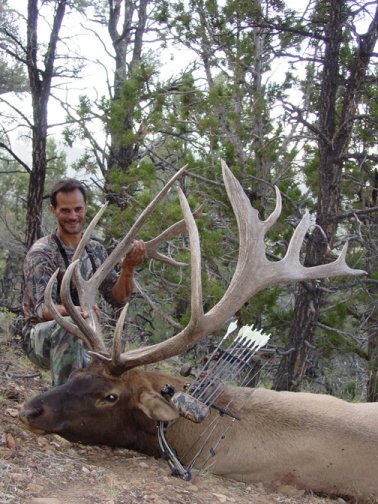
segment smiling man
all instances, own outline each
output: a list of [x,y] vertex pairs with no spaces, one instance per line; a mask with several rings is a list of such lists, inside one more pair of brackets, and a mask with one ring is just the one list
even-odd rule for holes
[[[44,294],[48,282],[54,272],[59,269],[58,281],[53,290],[53,299],[57,310],[64,316],[68,315],[60,300],[60,285],[64,273],[70,263],[81,238],[88,208],[85,188],[80,182],[74,179],[61,180],[54,186],[50,195],[51,211],[57,222],[57,227],[54,232],[36,241],[27,254],[24,264],[24,274],[25,282],[23,303],[25,320],[23,331],[24,345],[29,358],[40,367],[51,369],[53,386],[66,382],[72,370],[85,366],[88,361],[88,355],[81,342],[64,331],[53,319],[52,315],[44,302]],[[118,306],[125,302],[133,290],[133,275],[135,267],[146,259],[145,245],[143,241],[135,241],[132,249],[123,260],[119,276],[115,270],[111,271],[100,287],[100,292],[109,303]],[[82,276],[86,279],[90,278],[107,257],[106,249],[97,240],[89,240],[81,259],[80,266]],[[71,297],[83,317],[87,315],[80,310],[76,289],[71,288]]]

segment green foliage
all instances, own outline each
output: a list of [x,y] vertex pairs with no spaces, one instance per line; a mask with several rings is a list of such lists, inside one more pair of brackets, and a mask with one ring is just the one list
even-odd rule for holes
[[326,331],[318,341],[317,347],[318,351],[323,358],[329,358],[335,353],[340,355],[352,353],[357,349],[356,343],[352,340],[339,332]]
[[[148,95],[148,85],[156,71],[156,63],[151,56],[145,56],[137,67],[134,67],[132,71],[122,85],[120,99],[112,101],[110,109],[110,115],[108,124],[110,133],[119,137],[120,146],[124,146],[131,145],[134,141],[133,132],[127,128],[127,124],[130,119],[130,113],[134,121],[140,122],[143,118],[142,108],[144,100]],[[123,135],[119,134],[123,131]]]
[[364,394],[363,387],[359,379],[349,379],[344,385],[340,394],[343,399],[353,402],[354,401],[359,402],[364,400]]
[[248,305],[244,306],[241,311],[243,324],[254,324],[261,316],[263,313],[265,318],[263,325],[265,327],[271,326],[272,320],[268,314],[273,310],[273,313],[278,301],[280,296],[281,292],[280,288],[276,287],[272,287],[261,292],[248,303]]
[[345,325],[348,315],[348,306],[344,303],[337,303],[330,309],[326,311],[322,317],[322,321],[327,325],[331,327],[336,327],[342,329]]
[[375,270],[371,272],[370,273],[369,275],[371,279],[376,280],[378,280],[378,269]]
[[13,92],[25,92],[29,91],[29,87],[26,75],[23,67],[19,64],[12,65],[7,61],[0,59],[0,95],[3,94]]
[[[6,162],[6,169],[8,173],[3,173],[0,179],[0,195],[2,203],[2,215],[4,222],[8,222],[9,227],[13,230],[14,234],[23,234],[25,225],[25,204],[26,200],[25,195],[28,189],[29,177],[29,173],[21,173],[17,170],[13,173],[12,167],[16,168],[16,164],[10,160]],[[48,161],[47,168],[47,178],[45,186],[45,194],[48,194],[51,187],[59,179],[64,177],[67,169],[65,153],[59,150],[55,142],[51,137],[47,144],[47,157]],[[47,209],[49,204],[48,199],[45,199],[45,209],[44,216],[48,215]],[[6,241],[2,244],[6,247]]]
[[[27,72],[22,62],[23,54],[22,55],[21,44],[16,43],[20,38],[20,18],[14,8],[9,4],[7,0],[3,0],[0,7],[0,34],[2,42],[2,51],[0,57],[0,95],[13,92],[18,93],[27,92],[30,90],[27,76]],[[17,57],[12,58],[13,54]]]

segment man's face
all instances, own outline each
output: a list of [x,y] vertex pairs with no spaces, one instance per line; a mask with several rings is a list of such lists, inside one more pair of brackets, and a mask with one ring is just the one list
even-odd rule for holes
[[82,229],[84,224],[87,210],[87,206],[84,200],[84,197],[79,189],[74,189],[76,190],[67,193],[63,192],[58,192],[56,195],[56,199],[57,203],[56,207],[51,206],[51,211],[57,221],[59,230],[65,233],[71,235],[81,234]]

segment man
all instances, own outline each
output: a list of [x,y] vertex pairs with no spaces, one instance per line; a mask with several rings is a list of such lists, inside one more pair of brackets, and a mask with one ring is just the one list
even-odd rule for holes
[[[69,334],[54,321],[51,313],[44,303],[44,294],[48,281],[58,267],[62,273],[58,277],[58,285],[54,286],[53,297],[56,308],[63,317],[68,315],[60,299],[60,285],[63,274],[67,268],[80,241],[87,211],[87,201],[85,187],[75,178],[59,181],[53,188],[50,197],[50,209],[57,223],[57,229],[51,234],[36,241],[27,254],[24,264],[24,273],[25,283],[23,303],[24,307],[25,325],[23,329],[24,343],[29,358],[38,366],[51,369],[53,386],[66,382],[72,370],[85,366],[88,362],[89,357],[81,341]],[[124,303],[133,290],[133,276],[134,268],[146,259],[145,245],[143,241],[135,241],[132,249],[123,260],[120,275],[114,269],[105,279],[100,288],[100,292],[109,303],[119,306]],[[106,249],[96,240],[90,240],[82,256],[80,266],[83,278],[89,279],[107,257]],[[79,304],[76,290],[72,289],[71,294],[75,305]],[[81,311],[83,317],[88,316]]]

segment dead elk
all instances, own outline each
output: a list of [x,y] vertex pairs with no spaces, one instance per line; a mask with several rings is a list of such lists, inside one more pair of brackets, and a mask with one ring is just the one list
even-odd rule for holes
[[[178,190],[191,246],[191,318],[189,324],[174,337],[161,343],[125,353],[121,352],[119,343],[125,315],[125,309],[117,324],[111,358],[104,356],[104,345],[94,326],[77,316],[69,295],[69,284],[73,275],[78,289],[80,300],[87,311],[94,303],[86,296],[93,291],[80,276],[76,261],[69,268],[64,276],[65,304],[77,326],[69,325],[56,314],[56,319],[81,338],[94,350],[92,363],[88,368],[76,372],[67,383],[48,391],[25,404],[20,414],[21,419],[29,429],[37,433],[55,433],[73,441],[124,447],[157,456],[161,455],[161,439],[158,435],[162,426],[172,458],[184,467],[209,468],[215,474],[246,482],[282,482],[318,492],[368,498],[378,498],[378,403],[352,404],[330,396],[317,394],[281,392],[256,388],[226,387],[204,421],[195,423],[182,416],[162,390],[168,382],[177,392],[184,391],[184,379],[139,370],[137,366],[157,362],[185,351],[205,336],[218,329],[253,295],[266,287],[282,282],[346,275],[357,275],[364,272],[349,268],[345,261],[346,247],[334,263],[307,268],[299,263],[299,251],[310,222],[307,213],[294,232],[285,257],[280,261],[272,263],[266,259],[264,240],[266,233],[281,214],[280,192],[276,189],[277,201],[275,210],[265,221],[261,221],[238,182],[224,163],[222,163],[225,186],[237,219],[240,243],[239,259],[231,282],[222,299],[206,314],[202,309],[200,253],[198,231],[184,195]],[[141,224],[139,218],[121,246],[127,248]],[[119,249],[106,266],[115,264],[121,258]],[[52,305],[50,287],[47,291],[47,302]],[[227,414],[219,415],[219,411],[227,410]],[[152,202],[147,213],[156,205]]]

